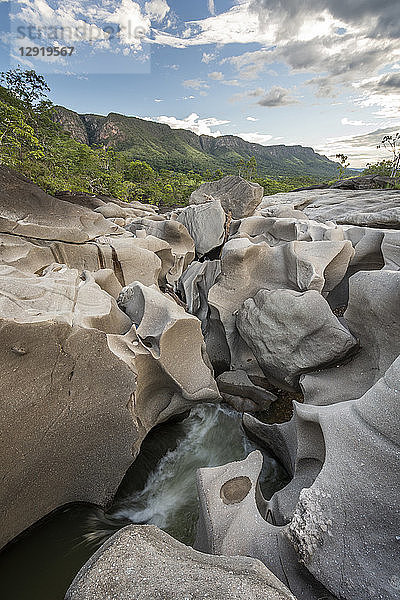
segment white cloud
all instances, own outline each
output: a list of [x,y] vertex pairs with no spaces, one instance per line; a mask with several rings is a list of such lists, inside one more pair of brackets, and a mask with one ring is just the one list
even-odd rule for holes
[[211,15],[215,15],[215,4],[214,0],[208,0],[208,8]]
[[166,0],[151,0],[145,3],[145,12],[149,17],[152,21],[159,22],[163,21],[166,16],[170,12],[170,8]]
[[346,118],[342,118],[341,122],[343,125],[358,126],[370,126],[371,124],[372,123],[367,123],[361,120],[353,120]]
[[198,78],[198,79],[187,80],[183,81],[183,85],[188,88],[196,89],[197,90],[208,89],[210,86],[204,81]]
[[211,53],[203,52],[202,59],[201,63],[202,62],[206,64],[208,64],[216,59],[216,53]]
[[224,76],[222,72],[212,72],[208,74],[208,76],[209,78],[214,80],[216,81],[220,81],[224,80]]
[[161,99],[154,99],[154,102],[159,103],[163,102],[165,100]]
[[255,122],[257,122],[259,119],[249,116],[245,119],[248,121]]
[[335,159],[336,154],[343,153],[349,157],[351,162],[351,166],[357,168],[365,167],[368,162],[377,162],[391,157],[386,150],[377,148],[383,137],[396,132],[400,130],[400,121],[396,125],[388,128],[380,129],[361,135],[328,138],[325,143],[317,148],[316,151],[326,155],[330,158]]
[[207,135],[217,137],[224,135],[218,130],[213,132],[213,128],[223,125],[229,124],[231,122],[227,120],[221,120],[213,117],[201,119],[196,113],[194,113],[183,119],[179,119],[173,116],[161,116],[149,119],[161,123],[169,125],[172,129],[187,129],[199,135]]
[[271,140],[274,136],[267,134],[263,134],[256,132],[252,132],[254,133],[241,133],[237,134],[238,136],[246,141],[251,143],[255,143],[263,145],[267,145],[267,142]]

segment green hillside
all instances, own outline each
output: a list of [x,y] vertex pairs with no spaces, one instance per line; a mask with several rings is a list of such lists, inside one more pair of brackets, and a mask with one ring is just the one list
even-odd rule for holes
[[203,172],[207,169],[213,170],[220,169],[227,173],[237,173],[237,164],[240,159],[249,160],[253,155],[257,161],[259,175],[288,176],[307,176],[324,179],[337,177],[337,164],[329,159],[314,152],[312,148],[297,146],[264,146],[247,142],[236,136],[222,136],[217,138],[203,135],[199,136],[189,131],[180,129],[172,129],[167,125],[132,117],[111,113],[107,117],[90,114],[80,115],[62,107],[57,107],[57,117],[60,123],[77,141],[86,143],[92,146],[101,146],[121,151],[131,160],[143,160],[156,169],[162,168],[184,172],[192,171]]

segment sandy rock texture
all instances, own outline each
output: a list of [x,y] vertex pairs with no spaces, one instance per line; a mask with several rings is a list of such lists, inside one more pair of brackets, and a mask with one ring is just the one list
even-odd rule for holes
[[212,556],[198,552],[177,541],[154,526],[131,526],[123,529],[105,543],[79,573],[66,594],[65,600],[105,600],[109,598],[124,600],[144,598],[164,600],[171,598],[178,600],[194,599],[199,600],[223,600],[227,598],[237,600],[296,600],[287,588],[259,561],[245,557],[236,557]]

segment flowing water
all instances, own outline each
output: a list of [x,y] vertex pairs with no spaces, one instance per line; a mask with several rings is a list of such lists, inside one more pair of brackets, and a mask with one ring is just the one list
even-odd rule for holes
[[[112,506],[106,514],[98,508],[85,506],[67,507],[52,515],[7,548],[0,556],[0,582],[3,599],[34,600],[62,600],[65,592],[74,575],[100,544],[120,528],[130,523],[151,523],[163,529],[184,543],[193,544],[198,513],[196,482],[196,470],[201,467],[217,466],[245,458],[255,447],[245,436],[241,427],[241,415],[225,407],[216,405],[199,405],[192,410],[190,416],[181,422],[161,426],[152,431],[143,443],[141,453],[125,477]],[[287,481],[286,475],[273,458],[264,454],[264,466],[261,480],[264,494],[268,498]],[[20,578],[21,568],[25,576]]]

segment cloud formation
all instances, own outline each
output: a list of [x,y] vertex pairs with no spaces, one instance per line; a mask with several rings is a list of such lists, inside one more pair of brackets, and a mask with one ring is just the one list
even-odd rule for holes
[[231,122],[227,120],[222,120],[212,117],[201,119],[199,115],[194,112],[184,119],[179,119],[174,116],[159,116],[155,118],[148,118],[151,120],[168,125],[174,129],[187,129],[199,135],[206,135],[216,137],[223,135],[220,130],[213,131],[214,128],[223,125],[229,124]]

